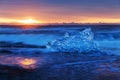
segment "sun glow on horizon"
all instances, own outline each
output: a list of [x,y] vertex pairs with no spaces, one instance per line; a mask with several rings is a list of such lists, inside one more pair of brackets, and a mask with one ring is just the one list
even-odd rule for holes
[[20,19],[12,18],[14,19],[10,18],[0,18],[0,24],[16,24],[20,25],[18,24],[23,25],[37,25],[41,24],[56,23],[62,23],[60,24],[65,23],[69,23],[73,22],[78,23],[101,23],[99,22],[104,23],[120,23],[120,19],[118,18],[119,19],[107,18],[87,18],[87,16],[84,20],[78,19],[68,19],[70,20],[66,19],[68,20],[64,19],[61,20],[57,19],[53,20],[55,19],[51,20],[53,19],[46,19],[45,21],[43,18],[41,22],[41,19],[36,19],[29,17],[31,18],[25,18],[23,19],[24,18]]
[[18,21],[19,23],[28,24],[36,24],[41,23],[39,21],[32,19],[24,19],[26,20],[22,20]]

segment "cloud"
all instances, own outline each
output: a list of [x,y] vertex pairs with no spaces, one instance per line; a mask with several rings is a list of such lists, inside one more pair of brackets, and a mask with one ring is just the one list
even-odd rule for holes
[[78,20],[78,18],[80,19],[93,18],[91,17],[96,18],[115,18],[120,19],[120,0],[0,0],[0,17],[11,18],[20,18],[28,16],[35,16],[33,17],[46,20],[50,19],[50,20],[52,19],[57,20],[57,19],[61,20],[65,18],[71,19]]

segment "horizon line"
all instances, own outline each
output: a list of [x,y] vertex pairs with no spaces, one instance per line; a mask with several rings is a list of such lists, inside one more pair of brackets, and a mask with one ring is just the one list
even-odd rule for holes
[[23,24],[11,23],[0,23],[0,25],[80,25],[84,24],[82,25],[89,24],[87,25],[94,24],[119,24],[120,26],[120,23],[106,23],[104,22],[92,23],[87,22],[89,23],[78,23],[72,22],[68,23],[62,22],[64,23],[44,23],[32,24]]

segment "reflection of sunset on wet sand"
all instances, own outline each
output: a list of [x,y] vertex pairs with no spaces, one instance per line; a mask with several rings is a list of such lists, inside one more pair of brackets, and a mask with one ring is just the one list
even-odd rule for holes
[[24,68],[28,69],[32,69],[36,68],[35,63],[36,65],[36,61],[37,60],[33,59],[26,58],[19,61],[20,66],[22,66]]
[[36,63],[36,61],[32,59],[23,59],[25,60],[21,60],[20,63],[26,66],[28,66]]
[[4,56],[0,56],[0,64],[5,65],[15,65],[25,69],[33,69],[37,68],[37,67],[38,62],[37,64],[38,60],[37,58],[27,58],[19,56],[10,56],[12,55],[7,56],[3,55]]

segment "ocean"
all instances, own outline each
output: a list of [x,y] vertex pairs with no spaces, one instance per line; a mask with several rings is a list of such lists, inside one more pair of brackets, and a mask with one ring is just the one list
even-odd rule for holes
[[[116,74],[120,74],[120,68],[115,66],[115,63],[118,67],[119,63],[115,60],[119,60],[120,52],[120,25],[48,25],[25,28],[21,25],[17,26],[13,25],[1,25],[0,28],[0,65],[8,66],[8,68],[2,71],[8,74],[6,75],[0,75],[0,79],[8,80],[8,76],[12,78],[11,80],[63,80],[99,80],[98,77],[102,75],[101,80],[102,80],[104,76],[105,78],[107,73],[105,71],[109,72],[111,75],[115,76],[112,72],[112,70]],[[16,67],[18,71],[18,75],[13,74],[11,77],[11,72],[16,72]],[[116,77],[112,79],[115,80],[119,80],[120,78],[120,77]],[[87,75],[86,79],[85,78],[83,79],[84,75]],[[26,70],[21,73],[21,69]],[[9,69],[9,67],[13,67],[13,69]],[[31,74],[32,78],[28,78]],[[93,79],[93,75],[91,74],[94,74],[94,79]],[[27,73],[30,71],[30,74]],[[108,80],[109,79],[104,79],[104,80]],[[77,75],[82,75],[80,76]]]

